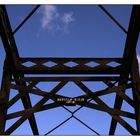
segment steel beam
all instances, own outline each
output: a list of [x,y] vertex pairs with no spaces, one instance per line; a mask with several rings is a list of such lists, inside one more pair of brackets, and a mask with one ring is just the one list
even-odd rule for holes
[[[115,115],[112,115],[112,114],[108,112],[112,117],[113,119],[119,123],[127,130],[131,133],[131,134],[136,135],[138,134],[136,130],[124,120],[119,116]],[[100,99],[101,98],[96,97],[94,100],[95,102],[105,108],[108,108],[109,110],[109,107],[105,102]],[[80,85],[81,89],[87,93],[88,95],[92,94],[92,91],[86,87],[83,83],[80,83]]]
[[[136,48],[137,43],[139,35],[140,29],[140,6],[138,5],[134,6],[133,7],[132,12],[130,20],[128,32],[126,40],[124,53],[123,58],[124,60],[123,65],[122,63],[124,69],[123,70],[120,76],[120,80],[119,85],[123,84],[127,84],[128,79],[130,71],[132,64],[133,59]],[[114,135],[116,129],[117,123],[118,122],[113,119],[112,119],[109,133],[110,135]],[[120,109],[122,105],[123,100],[117,93],[116,98],[114,108],[116,108]],[[126,90],[122,91],[125,92],[125,91]]]
[[[7,12],[5,6],[0,6],[0,34],[4,47],[6,54],[6,62],[8,68],[4,69],[1,91],[0,92],[0,134],[10,135],[14,131],[25,121],[28,119],[34,135],[39,135],[34,115],[35,112],[43,111],[49,109],[57,107],[62,107],[71,113],[70,119],[72,116],[88,128],[93,131],[95,131],[87,125],[76,117],[73,114],[80,109],[80,108],[73,112],[65,108],[66,102],[61,103],[56,101],[57,98],[72,99],[67,97],[68,96],[56,95],[56,94],[67,82],[72,81],[82,90],[85,92],[85,95],[75,97],[75,99],[82,98],[90,100],[94,100],[97,104],[91,103],[86,101],[85,103],[80,102],[76,102],[76,104],[108,113],[112,118],[109,135],[115,134],[116,125],[119,123],[129,132],[134,135],[140,134],[140,119],[139,121],[140,113],[140,82],[138,70],[138,66],[135,52],[136,50],[136,46],[140,30],[140,5],[133,6],[128,32],[124,29],[104,7],[100,5],[100,7],[126,34],[127,32],[127,36],[123,58],[20,58],[14,37],[14,33],[20,29],[22,25],[26,22],[39,7],[39,4],[21,23],[14,31],[12,31],[10,23]],[[108,85],[106,89],[95,92],[93,92],[84,85],[81,81],[101,81]],[[61,81],[50,93],[41,90],[35,86],[40,82],[50,82],[52,81]],[[110,108],[106,103],[99,98],[100,96],[110,94],[114,92],[117,92],[114,108]],[[7,109],[19,100],[20,98],[23,102],[24,110],[12,113],[7,115]],[[36,75],[33,77],[24,77],[25,74],[67,74],[70,76],[49,77],[37,77]],[[122,103],[123,99],[135,109],[135,114],[125,111],[121,110]],[[32,106],[29,96],[29,93],[37,95],[42,96],[42,98],[36,105]],[[22,117],[6,130],[5,129],[5,121],[14,118],[19,117]],[[136,120],[137,130],[136,130],[120,116],[122,116]],[[10,89],[15,89],[19,92],[14,98],[9,101],[9,95]],[[132,87],[134,100],[130,99],[125,93],[125,90]],[[45,104],[50,98],[55,102],[51,104]],[[71,66],[65,65],[70,62],[75,63],[75,66]],[[45,64],[51,62],[55,64],[54,66],[49,66]],[[114,62],[118,64],[117,66],[112,66],[108,63],[111,63]],[[24,64],[30,61],[33,65],[29,66]],[[86,65],[91,62],[96,64],[93,66]],[[112,81],[118,82],[118,86],[115,86]],[[12,76],[15,84],[11,84],[11,80]],[[86,74],[86,76],[78,76],[80,74]],[[57,128],[66,121],[57,126],[52,131]],[[132,84],[127,82],[132,79]],[[95,76],[87,76],[89,74],[93,74]],[[128,77],[131,72],[131,79]],[[27,87],[26,82],[30,82]],[[71,76],[70,75],[75,74],[77,76]],[[106,76],[98,76],[102,74]],[[35,87],[36,89],[32,88]]]
[[10,87],[12,75],[8,67],[6,67],[10,65],[9,64],[6,60],[4,64],[4,69],[3,74],[1,87],[0,94],[0,135],[4,135],[6,122],[6,117],[8,108],[7,105],[9,98],[10,91]]
[[7,11],[4,5],[0,5],[0,22],[1,28],[0,26],[1,37],[5,48],[6,54],[6,55],[11,56],[12,56],[12,58],[14,59],[14,63],[15,62],[19,61],[17,60],[19,57],[19,55],[15,40],[12,33],[12,30],[9,19],[7,12]]
[[135,109],[136,121],[137,131],[140,136],[140,78],[138,62],[136,55],[137,54],[135,54],[132,65],[131,70],[132,83],[133,97],[135,104]]
[[[38,103],[33,106],[35,107],[32,107],[32,109],[21,117],[19,120],[14,123],[11,127],[6,130],[4,134],[7,135],[9,135],[21,125],[22,123],[33,115],[33,113],[40,109],[43,105],[45,103],[50,99],[47,97],[45,97],[41,99]],[[66,83],[67,82],[62,82],[60,83],[52,90],[50,94],[53,95],[57,93]]]
[[[31,99],[30,101],[29,93],[27,92],[23,92],[20,88],[19,90],[19,94],[24,107],[26,109],[32,108]],[[34,135],[39,135],[39,133],[36,121],[34,114],[29,118],[29,121],[32,131]],[[26,82],[22,81],[16,81],[16,78],[15,81],[17,85],[25,86],[26,88]],[[20,80],[20,77],[19,78]]]
[[33,9],[26,17],[15,29],[13,32],[13,35],[26,23],[29,19],[36,11],[37,9],[38,11],[38,8],[42,5],[37,5],[37,7],[36,5],[34,9],[33,7]]
[[95,81],[102,81],[106,80],[113,81],[119,81],[119,76],[65,76],[61,77],[59,76],[55,77],[57,76],[53,77],[49,77],[43,76],[45,77],[41,77],[37,76],[39,77],[33,76],[35,77],[31,77],[27,76],[29,77],[25,77],[20,80],[27,82],[28,82],[32,81],[31,82],[35,81],[33,82],[37,81],[35,82],[49,82],[64,81],[92,81],[90,82]]
[[[11,74],[13,74],[14,77],[19,77],[16,75],[18,75],[16,70],[17,64],[19,58],[19,54],[17,48],[15,40],[13,36],[11,27],[7,12],[5,6],[1,5],[0,8],[0,33],[4,48],[5,48],[6,56],[7,61],[8,61],[10,66],[11,66],[10,70]],[[32,118],[29,118],[29,122],[30,122],[33,133],[36,135],[38,134],[37,128],[34,116],[30,117]],[[25,99],[25,95],[23,98],[22,96],[22,101],[25,108],[30,108],[31,106],[30,100],[28,96],[26,96],[26,101]],[[16,83],[18,83],[17,81]]]
[[[120,74],[122,70],[122,65],[123,59],[119,58],[20,58],[17,69],[18,71],[18,73],[29,74]],[[118,64],[117,66],[110,66],[110,64],[108,64],[112,62],[114,62]],[[47,64],[45,64],[50,62],[55,64],[53,65],[55,66],[47,66]],[[67,63],[72,63],[70,62],[75,63],[75,66],[68,66]],[[95,63],[95,66],[90,66],[87,64],[91,62],[91,63]],[[31,66],[25,65],[28,61],[29,62],[33,64]]]

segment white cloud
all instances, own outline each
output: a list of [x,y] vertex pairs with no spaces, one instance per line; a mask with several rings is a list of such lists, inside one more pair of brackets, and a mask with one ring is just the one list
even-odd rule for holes
[[67,28],[68,30],[68,26],[74,21],[73,15],[73,11],[72,13],[71,11],[66,13],[67,12],[61,13],[59,12],[57,7],[53,5],[44,5],[42,8],[40,14],[41,12],[41,25],[42,29],[52,30],[52,29],[56,31],[60,30],[64,30],[64,32]]
[[43,29],[47,29],[51,28],[52,21],[53,23],[55,19],[58,18],[59,15],[55,6],[51,5],[45,5],[44,7],[43,5],[42,15],[41,24]]
[[68,12],[70,13],[64,13],[62,17],[62,22],[67,25],[74,21],[73,14],[73,12]]

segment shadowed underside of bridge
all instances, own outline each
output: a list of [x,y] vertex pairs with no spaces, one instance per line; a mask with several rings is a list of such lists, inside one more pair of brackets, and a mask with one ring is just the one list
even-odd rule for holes
[[[132,135],[139,135],[140,133],[140,81],[138,63],[136,55],[136,48],[139,35],[140,27],[140,6],[137,5],[133,6],[130,20],[129,25],[128,31],[127,32],[102,5],[98,5],[127,35],[126,42],[124,48],[124,53],[122,58],[21,58],[19,55],[14,37],[14,35],[22,26],[33,14],[41,5],[36,6],[31,12],[23,21],[14,31],[12,30],[6,9],[5,5],[0,5],[0,34],[1,38],[6,54],[5,60],[3,68],[3,74],[0,93],[0,135],[10,135],[17,129],[28,119],[33,135],[40,135],[39,132],[40,131],[36,120],[35,114],[40,112],[59,107],[61,107],[70,114],[68,118],[49,131],[44,134],[45,135],[50,133],[59,127],[64,124],[69,120],[73,118],[82,124],[90,130],[97,135],[101,135],[91,127],[78,118],[75,114],[77,112],[84,107],[103,112],[107,113],[111,118],[111,123],[108,129],[109,135],[115,135],[116,127],[118,123],[124,128]],[[59,94],[59,91],[65,87],[69,82],[73,82],[76,86],[82,90],[84,94],[73,97],[69,97],[66,93],[65,95]],[[87,82],[100,82],[106,86],[105,88],[94,92],[85,84]],[[110,95],[115,92],[115,100],[114,105],[115,106],[111,107],[103,101],[101,97]],[[49,92],[41,89],[42,88],[38,86],[41,82],[45,83],[54,82],[58,82]],[[24,109],[19,111],[15,111],[8,113],[8,109],[21,99]],[[129,110],[125,111],[121,109],[123,101],[130,105],[134,110],[134,113]],[[30,95],[35,95],[41,98],[39,99],[36,104],[32,105],[31,100],[32,100]],[[10,126],[6,129],[6,122],[13,119],[17,120]],[[133,127],[126,118],[134,120],[136,124],[136,128]],[[67,108],[69,106],[76,106],[76,105],[80,106],[74,111],[72,111]],[[10,95],[12,90],[16,91],[18,93],[10,100]],[[134,98],[130,98],[127,93],[127,89],[131,89],[132,94]],[[115,63],[115,65],[111,65],[111,63]],[[47,102],[51,99],[51,103]]]

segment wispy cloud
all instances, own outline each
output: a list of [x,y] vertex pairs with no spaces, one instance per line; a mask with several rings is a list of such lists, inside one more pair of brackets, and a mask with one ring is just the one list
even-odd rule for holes
[[41,24],[41,25],[43,29],[47,29],[51,28],[51,26],[52,22],[53,22],[57,19],[59,15],[55,6],[51,5],[47,5],[43,6],[42,12],[40,13],[42,13]]
[[62,22],[67,25],[73,22],[74,20],[73,16],[73,12],[68,12],[70,13],[64,13],[62,17]]
[[58,10],[57,6],[51,5],[44,5],[42,8],[40,14],[41,12],[41,25],[42,29],[47,30],[63,30],[68,29],[68,27],[73,21],[74,23],[74,15],[72,11],[68,12],[60,13]]

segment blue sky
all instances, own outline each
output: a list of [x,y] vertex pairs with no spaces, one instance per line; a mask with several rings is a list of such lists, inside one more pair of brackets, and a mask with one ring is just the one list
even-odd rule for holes
[[[126,34],[117,26],[115,24],[97,5],[43,5],[15,35],[15,37],[19,52],[21,57],[122,57],[126,38]],[[111,117],[107,114],[99,111],[88,109],[84,107],[74,115],[89,125],[98,132],[103,135],[107,135]],[[53,128],[53,127],[69,117],[70,113],[65,111],[63,108],[59,107],[60,108],[53,109],[36,114],[35,115],[38,121],[38,125],[40,129],[40,134],[42,135]],[[49,135],[97,135],[92,132],[73,118],[64,125],[59,128]],[[8,5],[7,8],[10,20],[11,20],[12,29],[14,30],[17,26],[31,10],[35,5]],[[116,19],[127,29],[130,17],[132,6],[130,5],[106,5],[105,7],[109,10]],[[70,82],[58,93],[64,95],[74,96],[84,94],[74,83]],[[95,91],[106,88],[104,84],[100,82],[88,82],[83,83],[92,90]],[[12,134],[15,135],[19,134],[24,135],[30,135],[31,133],[30,127],[27,131],[28,124],[27,120],[21,127]],[[101,97],[107,104],[113,107],[114,98],[115,92],[113,94]],[[49,90],[53,88],[57,83],[40,83],[38,86],[43,88],[43,90]],[[8,111],[8,113],[15,111],[23,109],[20,99],[15,106],[14,104]],[[0,47],[0,53],[1,57],[0,62],[0,80],[2,75],[2,65],[4,60],[5,54],[3,49],[4,48]],[[121,135],[121,134],[128,135],[130,134],[119,125],[117,127],[116,134]],[[128,105],[124,102],[122,110],[127,110],[134,111]],[[34,104],[41,98],[30,95],[32,98],[32,104]],[[11,93],[10,98],[14,97],[16,91],[12,90]],[[7,122],[7,129],[13,122],[13,120]],[[135,127],[135,122],[129,119],[129,123]],[[127,93],[131,98],[131,91],[128,90]],[[74,110],[78,106],[74,107],[69,107],[69,109]],[[137,48],[137,52],[139,55],[140,50]],[[0,44],[2,46],[1,41]]]
[[[73,57],[102,57],[102,53],[104,53],[104,57],[118,57],[122,56],[123,52],[122,50],[125,43],[125,39],[126,35],[108,18],[98,6],[69,6],[71,5],[63,6],[47,6],[39,9],[39,11],[35,13],[33,17],[21,28],[19,32],[17,32],[15,36],[20,54],[22,56],[39,56],[43,57],[44,56],[51,57],[55,56],[62,57],[60,56]],[[8,6],[8,10],[12,26],[14,30],[15,28],[30,10],[34,6],[15,6],[15,8],[12,6]],[[110,11],[120,22],[127,30],[131,10],[131,6],[120,6],[119,7],[106,6]],[[68,23],[63,19],[67,16],[70,16]],[[49,8],[45,12],[45,8]],[[49,22],[46,25],[45,21]],[[110,28],[104,28],[108,26]]]

